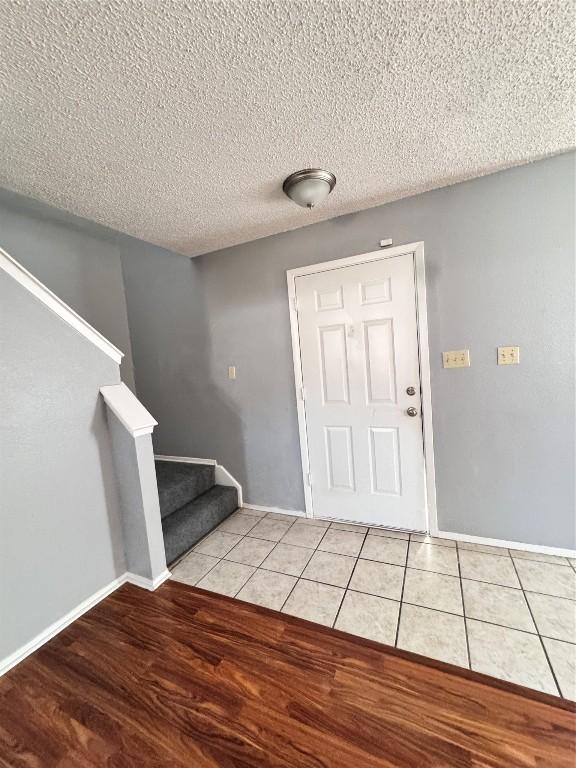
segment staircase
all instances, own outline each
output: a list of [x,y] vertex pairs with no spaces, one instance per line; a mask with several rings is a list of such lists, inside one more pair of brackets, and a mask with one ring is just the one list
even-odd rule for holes
[[159,460],[155,460],[156,471],[167,565],[171,564],[233,512],[238,507],[238,493],[235,487],[215,485],[215,466],[211,464],[197,464]]

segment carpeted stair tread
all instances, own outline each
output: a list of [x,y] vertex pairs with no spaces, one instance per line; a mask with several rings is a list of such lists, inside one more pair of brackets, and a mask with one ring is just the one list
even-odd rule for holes
[[181,555],[193,547],[197,542],[237,509],[238,505],[238,496],[237,489],[233,487],[215,485],[205,493],[163,519],[162,524],[167,563],[169,565]]
[[155,464],[161,513],[163,519],[203,494],[213,487],[215,482],[215,466],[210,464],[196,464],[180,462],[163,461],[157,460]]

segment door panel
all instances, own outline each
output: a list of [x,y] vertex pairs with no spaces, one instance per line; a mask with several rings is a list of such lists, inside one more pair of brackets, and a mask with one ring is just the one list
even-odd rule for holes
[[363,305],[383,302],[391,300],[390,279],[386,279],[380,282],[366,283],[361,283],[361,302]]
[[342,288],[338,286],[338,288],[326,291],[316,291],[316,306],[318,311],[324,311],[334,309],[343,309],[343,301]]
[[[305,399],[306,426],[312,486],[313,514],[317,516],[419,530],[426,529],[424,468],[413,253],[298,277],[296,283],[301,360]],[[417,417],[407,416],[407,409],[412,406],[417,409]],[[410,397],[405,390],[413,386],[417,393]]]
[[331,489],[354,491],[354,465],[353,461],[351,428],[347,426],[330,426],[325,428],[326,444],[326,463],[328,474],[328,484]]
[[321,368],[323,399],[325,404],[334,403],[349,404],[349,389],[348,368],[345,325],[341,324],[319,328],[319,350],[321,361]]
[[394,357],[393,324],[393,319],[382,319],[364,323],[364,356],[366,368],[367,395],[369,404],[396,403],[396,381]]
[[371,468],[371,485],[373,493],[401,495],[401,480],[398,429],[394,427],[390,428],[384,427],[370,427]]

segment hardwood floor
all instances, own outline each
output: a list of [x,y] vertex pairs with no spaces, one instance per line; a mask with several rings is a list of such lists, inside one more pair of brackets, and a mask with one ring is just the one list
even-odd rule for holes
[[576,708],[569,702],[363,640],[264,609],[170,581],[153,594],[129,585],[121,588],[0,680],[0,765],[6,768],[80,768],[86,766],[181,768],[225,767],[324,768],[413,768],[574,767],[576,760]]

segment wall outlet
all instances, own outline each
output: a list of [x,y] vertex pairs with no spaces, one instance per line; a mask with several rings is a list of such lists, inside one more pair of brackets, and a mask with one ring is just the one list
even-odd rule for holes
[[228,377],[231,381],[236,379],[236,367],[234,366],[229,366],[228,369]]
[[456,350],[443,352],[443,368],[453,368],[470,367],[470,357],[468,348],[463,350]]
[[508,346],[506,347],[498,347],[497,352],[497,361],[498,365],[502,365],[519,364],[519,347],[515,346]]

